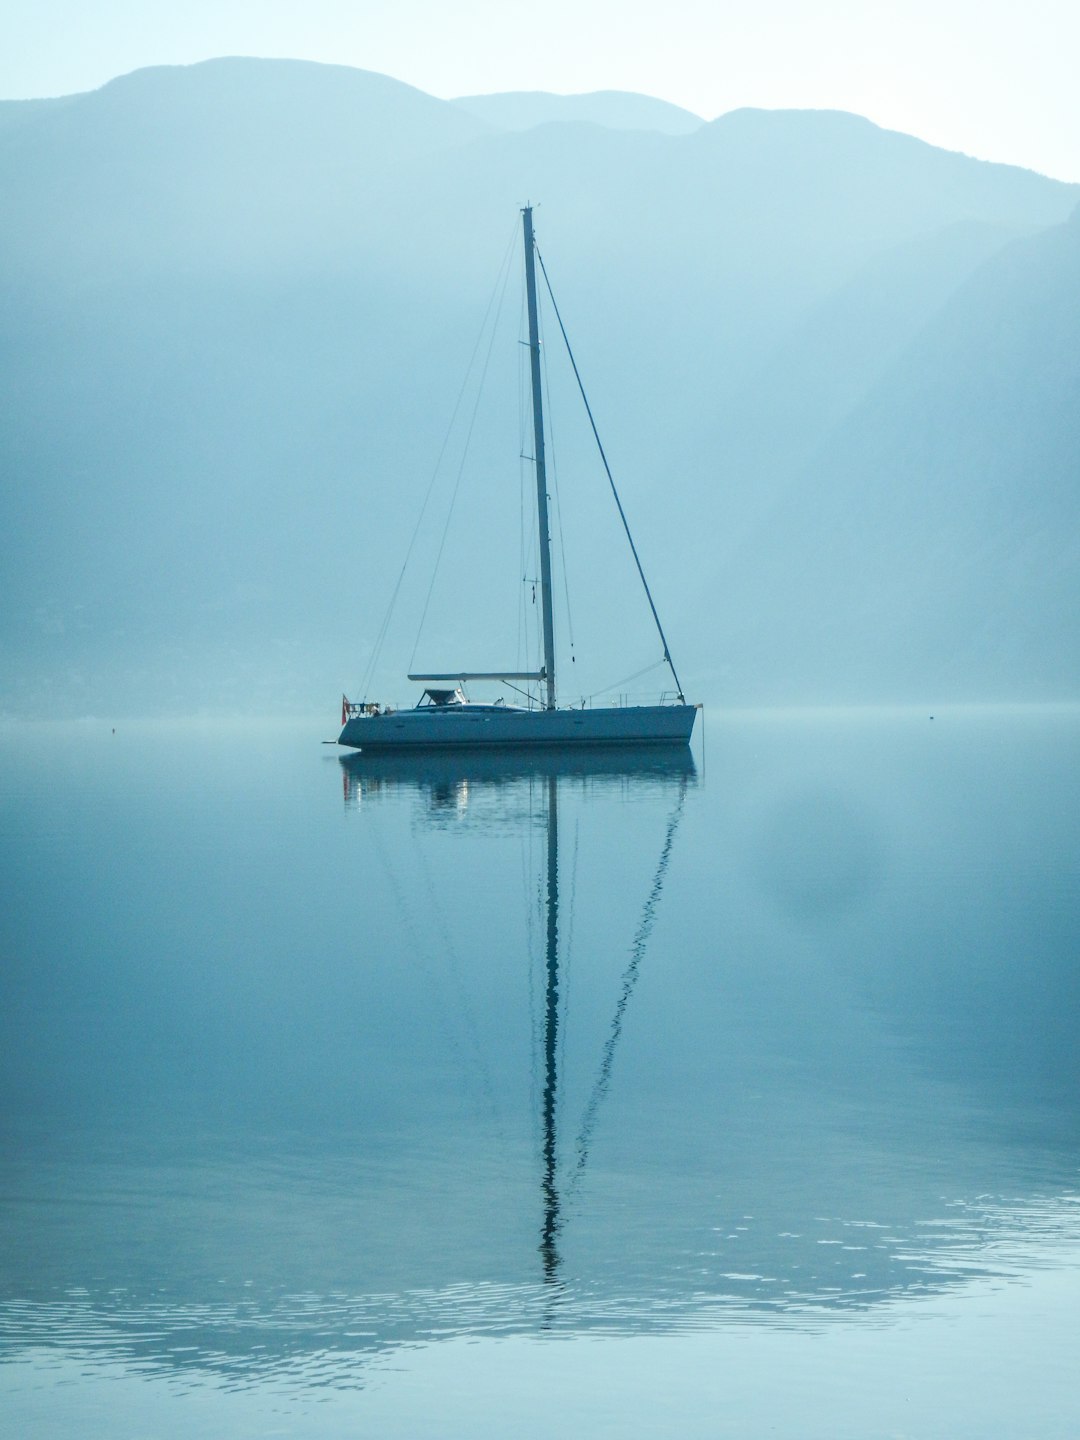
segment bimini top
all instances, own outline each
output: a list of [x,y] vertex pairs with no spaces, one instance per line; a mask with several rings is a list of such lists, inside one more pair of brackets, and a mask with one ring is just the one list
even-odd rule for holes
[[422,697],[412,712],[396,712],[399,719],[406,714],[416,715],[417,711],[434,711],[443,713],[465,711],[471,716],[513,713],[530,713],[520,707],[510,706],[501,698],[492,703],[479,703],[470,701],[461,688],[457,687],[453,689],[443,688],[429,688],[424,690]]
[[460,688],[446,689],[429,689],[424,690],[420,704],[441,707],[467,704],[465,695]]

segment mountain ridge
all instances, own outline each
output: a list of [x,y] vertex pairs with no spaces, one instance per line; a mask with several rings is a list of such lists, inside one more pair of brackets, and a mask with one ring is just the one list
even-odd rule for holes
[[602,90],[568,95],[542,91],[520,91],[456,97],[451,103],[473,115],[503,128],[515,130],[532,128],[539,124],[579,121],[604,125],[610,128],[652,130],[673,135],[691,133],[705,123],[700,116],[670,102],[635,92]]

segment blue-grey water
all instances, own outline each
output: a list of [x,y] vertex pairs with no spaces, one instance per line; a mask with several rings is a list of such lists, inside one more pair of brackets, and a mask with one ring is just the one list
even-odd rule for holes
[[2,731],[2,875],[0,1415],[18,1436],[506,1435],[1073,1436],[1080,1427],[1080,1045],[1080,711],[1004,709],[715,715],[690,756],[596,757],[586,763],[344,759],[310,723],[9,724]]

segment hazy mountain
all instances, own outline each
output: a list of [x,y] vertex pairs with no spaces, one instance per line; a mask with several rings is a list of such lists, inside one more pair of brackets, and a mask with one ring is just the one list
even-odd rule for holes
[[768,639],[772,664],[800,673],[812,654],[831,693],[846,699],[864,695],[1014,699],[1075,697],[1080,690],[1080,655],[1075,644],[1075,618],[1080,608],[1080,214],[1067,223],[1013,244],[981,266],[884,372],[869,394],[828,436],[747,547],[742,564],[724,581],[711,576],[711,595],[724,594],[726,613],[754,614],[749,636],[731,641],[748,672],[741,681],[781,693],[758,646]]
[[81,95],[55,98],[16,100],[0,100],[0,132],[17,127],[25,123],[39,120],[49,111],[54,111],[67,106],[79,100]]
[[698,426],[697,444],[713,457],[717,472],[726,482],[726,525],[718,546],[713,539],[711,569],[730,563],[751,540],[746,525],[760,520],[760,496],[774,493],[778,478],[797,474],[824,440],[880,380],[888,368],[965,279],[1016,235],[1015,230],[974,221],[961,221],[877,255],[803,316],[760,369],[754,369],[732,390],[733,399],[721,426]]
[[[847,497],[872,439],[920,422],[892,417],[913,382],[908,355],[985,285],[986,327],[994,326],[993,266],[1045,242],[1075,206],[1078,190],[1016,169],[978,163],[838,114],[738,112],[681,137],[571,122],[511,132],[379,75],[299,63],[233,60],[139,73],[0,125],[0,370],[10,415],[1,435],[5,706],[21,712],[314,705],[323,691],[356,683],[393,590],[489,298],[527,197],[536,199],[539,240],[688,685],[714,699],[823,698],[856,685],[818,627],[791,662],[792,607],[806,616],[803,529]],[[492,353],[488,389],[418,661],[499,667],[515,654],[521,576],[516,322],[520,297],[516,260],[502,306],[511,333]],[[554,372],[554,446],[578,656],[567,686],[613,681],[655,655],[603,487],[576,459],[582,423]],[[457,460],[449,461],[419,543],[420,568],[375,683],[399,697],[417,622]],[[901,684],[916,691],[939,661],[938,636],[913,593],[909,623],[927,665],[908,664]],[[1000,677],[974,644],[953,678],[964,694]],[[946,406],[936,421],[941,457],[966,455]],[[859,523],[866,557],[885,564],[872,505]],[[966,495],[973,476],[959,463],[935,482]],[[867,576],[856,549],[845,560],[855,592]]]
[[[61,276],[102,266],[110,273],[123,264],[188,274],[223,262],[242,267],[288,263],[309,267],[350,237],[383,187],[399,185],[403,169],[484,135],[489,127],[449,105],[388,77],[347,68],[291,61],[224,59],[187,67],[163,67],[135,72],[65,104],[50,103],[32,122],[0,129],[0,171],[12,200],[2,237],[4,263],[39,271],[55,266]],[[377,211],[369,220],[380,226],[385,220]]]
[[568,121],[588,122],[613,129],[649,130],[671,135],[689,134],[704,123],[700,117],[683,108],[653,97],[622,91],[601,91],[569,95],[536,92],[512,92],[461,97],[451,103],[479,119],[506,130],[526,130],[545,123]]

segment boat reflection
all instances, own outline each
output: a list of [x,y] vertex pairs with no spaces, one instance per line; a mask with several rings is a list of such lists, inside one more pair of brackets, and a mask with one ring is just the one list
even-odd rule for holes
[[560,1027],[567,1020],[560,1008],[560,888],[559,823],[560,787],[638,787],[671,794],[672,802],[657,861],[631,945],[630,954],[576,1140],[573,1183],[577,1182],[586,1166],[599,1111],[610,1086],[617,1049],[627,1011],[644,962],[688,788],[698,777],[689,747],[680,745],[636,753],[620,747],[568,754],[547,749],[465,755],[460,752],[407,757],[350,755],[341,759],[345,805],[360,805],[364,799],[411,789],[426,797],[429,818],[467,814],[470,802],[485,794],[524,793],[529,801],[529,819],[543,824],[542,872],[544,955],[543,1021],[539,1045],[542,1059],[541,1130],[541,1221],[539,1246],[544,1284],[558,1285],[561,1262],[559,1238],[563,1223],[558,1132]]
[[685,744],[652,747],[641,753],[622,747],[595,747],[586,752],[570,753],[543,748],[469,753],[429,751],[413,755],[365,755],[360,752],[339,757],[345,804],[360,804],[364,799],[410,791],[426,796],[432,810],[460,810],[467,804],[470,787],[495,793],[547,778],[592,789],[624,786],[661,788],[696,781],[698,776],[692,753]]

